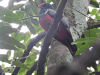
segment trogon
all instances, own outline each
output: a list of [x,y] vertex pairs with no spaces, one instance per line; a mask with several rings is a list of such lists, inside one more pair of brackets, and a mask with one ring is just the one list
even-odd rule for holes
[[[68,24],[64,18],[62,18],[59,24],[59,26],[56,31],[53,37],[53,38],[57,40],[63,44],[67,46],[70,51],[72,55],[73,56],[74,56],[76,51],[77,51],[77,49],[76,45],[71,45],[71,44],[73,41],[71,34],[69,29]],[[40,10],[39,11],[39,16],[40,14],[39,20],[40,26],[47,32],[49,28],[49,27],[51,24],[53,20],[56,13],[56,12],[55,8],[50,4],[48,3],[44,3],[42,4],[41,4],[38,6]]]

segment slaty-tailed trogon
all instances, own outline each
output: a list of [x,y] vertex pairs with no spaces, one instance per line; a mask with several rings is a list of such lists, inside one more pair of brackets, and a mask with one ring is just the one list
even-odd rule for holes
[[[73,56],[74,56],[76,51],[77,51],[77,49],[76,45],[71,45],[71,44],[73,41],[69,28],[67,23],[65,19],[63,18],[62,18],[59,24],[59,26],[54,36],[53,35],[54,39],[55,39],[62,43],[68,47],[72,55]],[[51,24],[54,18],[56,11],[54,7],[48,3],[42,3],[44,4],[40,4],[38,7],[40,8],[39,14],[43,14],[45,15],[41,15],[39,18],[40,26],[46,31],[48,31],[49,27]],[[45,14],[43,13],[48,12]]]

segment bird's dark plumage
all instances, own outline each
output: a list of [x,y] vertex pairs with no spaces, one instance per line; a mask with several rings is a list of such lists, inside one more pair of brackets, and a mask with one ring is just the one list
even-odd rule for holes
[[[62,18],[59,24],[59,26],[54,36],[53,35],[54,38],[68,47],[72,55],[74,56],[76,51],[77,51],[77,49],[76,45],[71,45],[71,44],[73,41],[69,28],[67,23],[65,19],[63,18]],[[38,6],[40,9],[39,14],[43,14],[43,13],[47,12],[47,13],[39,17],[40,26],[46,31],[48,31],[49,27],[51,24],[54,18],[56,11],[54,7],[48,3],[43,3],[45,4],[41,4]]]

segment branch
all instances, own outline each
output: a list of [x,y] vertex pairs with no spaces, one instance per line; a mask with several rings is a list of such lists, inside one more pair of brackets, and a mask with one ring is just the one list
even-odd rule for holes
[[11,9],[12,8],[14,4],[14,0],[9,0],[8,5],[8,7],[6,8]]
[[100,72],[93,72],[89,73],[89,75],[94,75],[92,74],[99,75],[100,75]]
[[25,75],[32,75],[32,73],[36,70],[37,66],[37,61],[36,61],[33,66],[29,69]]
[[1,65],[0,66],[0,75],[5,75],[4,71]]
[[87,30],[100,27],[100,24],[95,24],[97,25],[89,25],[87,29]]
[[20,20],[24,20],[29,19],[33,17],[39,17],[43,15],[47,14],[48,10],[44,13],[39,15],[33,16],[32,16],[25,18],[20,19]]
[[46,60],[46,56],[48,52],[48,48],[51,43],[52,38],[55,32],[62,17],[63,10],[67,1],[68,0],[61,0],[61,1],[57,9],[57,10],[54,20],[49,29],[44,40],[43,46],[41,50],[39,58],[37,71],[37,75],[44,75],[45,66]]
[[[29,44],[27,47],[27,50],[25,50],[22,56],[23,57],[24,57],[28,56],[30,51],[32,50],[33,46],[36,46],[34,45],[38,42],[45,36],[46,32],[43,32],[39,34],[38,35],[35,39],[34,37],[33,39]],[[16,67],[13,72],[12,75],[17,75],[17,74],[20,69],[20,67]],[[27,58],[24,58],[19,61],[23,63],[24,63],[26,59]]]

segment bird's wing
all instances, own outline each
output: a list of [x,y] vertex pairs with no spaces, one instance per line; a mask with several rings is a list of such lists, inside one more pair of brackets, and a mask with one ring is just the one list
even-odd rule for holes
[[[76,45],[74,45],[72,46],[71,44],[73,41],[69,28],[68,24],[65,18],[63,17],[60,22],[59,25],[61,25],[66,29],[68,36],[69,39],[68,39],[66,43],[67,45],[68,47],[69,45],[68,49],[69,47],[71,52],[73,56],[77,50],[77,49]],[[57,12],[51,9],[50,10],[49,8],[48,13],[50,16],[51,17],[54,19],[54,17],[56,13]],[[61,41],[63,40],[61,40],[57,37],[55,35],[56,39],[57,39]],[[71,49],[72,48],[74,49]]]
[[48,13],[46,14],[49,14],[54,20],[54,17],[56,13],[56,11],[51,9],[48,9]]
[[[48,9],[48,13],[46,14],[49,14],[54,20],[54,17],[56,13],[56,11],[51,9]],[[61,19],[61,21],[66,28],[68,28],[69,27],[67,22],[64,17]]]
[[[65,26],[66,30],[69,32],[70,36],[71,34],[69,30],[69,26],[65,18],[64,17],[62,18],[60,23],[64,26]],[[56,11],[51,9],[48,9],[48,13],[54,20],[54,17],[56,13]]]

